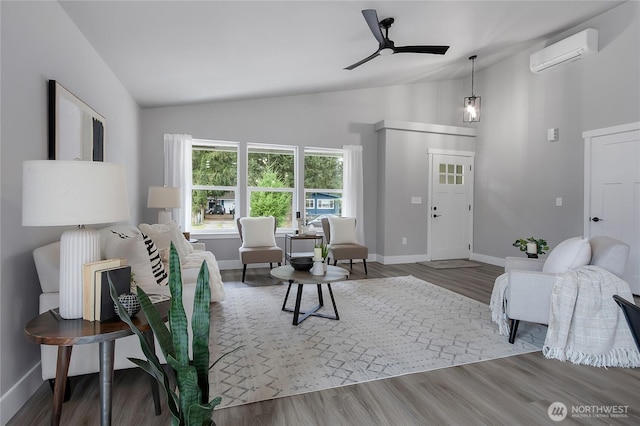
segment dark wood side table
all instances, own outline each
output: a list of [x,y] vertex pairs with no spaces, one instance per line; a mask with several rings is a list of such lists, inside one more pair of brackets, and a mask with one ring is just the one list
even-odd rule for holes
[[[24,331],[27,340],[36,344],[54,345],[58,346],[58,351],[51,420],[51,425],[59,425],[60,421],[69,365],[73,346],[81,344],[99,343],[100,377],[100,404],[101,426],[111,425],[111,405],[115,340],[133,334],[128,325],[120,320],[102,322],[96,321],[92,322],[81,319],[62,319],[55,309],[46,312],[28,322]],[[144,314],[141,310],[134,318],[133,322],[139,330],[143,332],[152,349],[155,347],[153,333]],[[157,381],[151,377],[152,391],[155,407],[156,415],[160,414],[159,390]],[[162,318],[166,321],[171,302],[167,300],[155,304]]]

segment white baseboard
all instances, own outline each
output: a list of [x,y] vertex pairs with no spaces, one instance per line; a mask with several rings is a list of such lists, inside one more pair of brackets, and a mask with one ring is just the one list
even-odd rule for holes
[[4,394],[0,398],[0,424],[5,426],[11,419],[37,390],[42,386],[43,382],[40,366],[40,362],[38,362],[15,384]]
[[505,265],[505,259],[476,253],[472,253],[469,260],[473,260],[493,265],[498,266],[504,267]]

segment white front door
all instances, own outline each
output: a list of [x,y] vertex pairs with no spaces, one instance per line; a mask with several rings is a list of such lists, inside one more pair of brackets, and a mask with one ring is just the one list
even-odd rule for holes
[[430,151],[431,183],[431,190],[429,210],[429,241],[428,246],[431,260],[469,258],[471,250],[473,167],[473,158],[472,153],[434,153]]
[[634,294],[640,294],[640,123],[586,132],[582,135],[585,139],[585,236],[607,235],[616,238],[630,245],[630,252],[624,278],[629,284]]

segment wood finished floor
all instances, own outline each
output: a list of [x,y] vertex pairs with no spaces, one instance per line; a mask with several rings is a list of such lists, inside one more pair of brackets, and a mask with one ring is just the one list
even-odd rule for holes
[[[548,418],[547,409],[552,402],[563,402],[571,412],[572,407],[628,406],[626,418],[587,418],[567,417],[561,424],[585,425],[600,424],[640,425],[640,369],[595,368],[545,359],[540,352],[527,354],[337,388],[223,409],[215,411],[214,419],[218,426],[237,425],[528,425],[557,424]],[[362,264],[355,264],[350,279],[378,278],[411,275],[488,304],[494,279],[503,272],[501,268],[484,264],[480,267],[438,270],[415,264],[387,265],[368,263],[368,277],[362,273]],[[170,425],[170,416],[163,396],[162,416],[154,417],[147,376],[138,369],[115,371],[113,394],[113,425]],[[99,398],[97,374],[71,378],[73,392],[71,400],[63,404],[62,425],[99,425]],[[49,423],[52,397],[48,384],[44,383],[8,424],[13,425],[45,425]],[[272,285],[279,283],[270,278],[266,268],[248,270],[245,284],[241,283],[241,270],[221,271],[226,288]]]

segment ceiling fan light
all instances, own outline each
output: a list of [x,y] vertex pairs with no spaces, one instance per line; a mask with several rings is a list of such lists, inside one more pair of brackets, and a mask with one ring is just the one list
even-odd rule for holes
[[379,53],[382,56],[388,56],[393,54],[394,53],[393,49],[389,48],[384,48],[380,50]]

